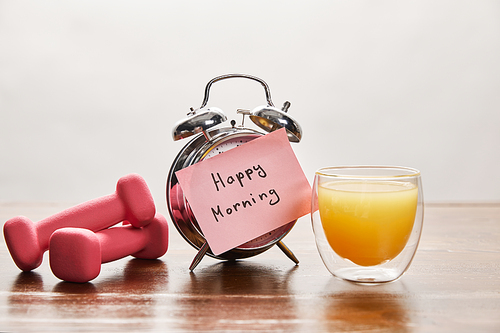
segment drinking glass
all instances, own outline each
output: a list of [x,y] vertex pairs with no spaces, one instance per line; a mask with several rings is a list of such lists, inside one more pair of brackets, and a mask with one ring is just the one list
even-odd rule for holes
[[424,207],[420,172],[414,168],[390,166],[340,166],[321,168],[315,174],[312,195],[312,206],[311,215],[316,244],[320,255],[327,269],[336,277],[358,283],[383,283],[393,281],[401,277],[409,267],[416,252],[422,231]]

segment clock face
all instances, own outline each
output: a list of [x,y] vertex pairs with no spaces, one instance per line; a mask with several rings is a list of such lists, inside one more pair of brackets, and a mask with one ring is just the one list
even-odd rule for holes
[[[186,199],[175,175],[175,172],[181,169],[203,160],[211,158],[232,149],[242,145],[262,136],[263,134],[252,130],[237,128],[223,128],[208,132],[214,140],[208,141],[201,135],[195,138],[183,148],[174,161],[167,182],[167,206],[174,225],[183,237],[194,247],[199,249],[206,241]],[[249,257],[261,253],[265,251],[283,238],[292,228],[296,221],[291,222],[279,228],[260,236],[225,253],[218,256],[215,256],[208,251],[207,255],[221,259],[236,259]]]
[[256,138],[260,136],[256,135],[252,136],[247,135],[241,136],[231,137],[223,141],[216,145],[206,152],[202,159],[207,159],[215,156],[231,149],[235,148]]
[[291,229],[295,223],[295,221],[293,221],[281,227],[271,231],[252,240],[237,247],[240,249],[244,249],[259,248],[267,245],[272,244],[277,241]]
[[[252,140],[257,138],[261,135],[246,135],[244,136],[237,136],[231,137],[224,141],[216,145],[209,150],[205,154],[202,160],[210,158],[251,141]],[[276,240],[290,230],[292,227],[287,224],[281,227],[271,231],[252,240],[237,247],[240,249],[249,249],[262,247],[268,245],[275,240]],[[294,222],[291,225],[293,226]]]

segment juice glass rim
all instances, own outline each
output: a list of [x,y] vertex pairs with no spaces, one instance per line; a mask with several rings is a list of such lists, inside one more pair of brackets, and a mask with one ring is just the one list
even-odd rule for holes
[[388,179],[411,178],[420,176],[420,171],[414,168],[401,166],[368,165],[347,165],[341,166],[322,167],[316,171],[316,175],[335,178],[360,179]]

